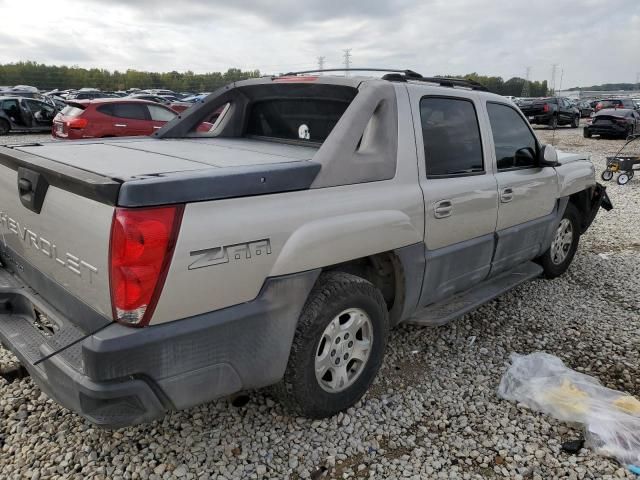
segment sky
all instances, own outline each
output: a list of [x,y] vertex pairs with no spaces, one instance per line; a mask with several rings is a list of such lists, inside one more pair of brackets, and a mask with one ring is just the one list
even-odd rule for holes
[[325,68],[338,68],[344,66],[343,49],[351,48],[351,67],[409,68],[424,75],[463,74],[474,72],[485,75],[514,76],[524,77],[529,66],[531,80],[551,80],[552,64],[557,64],[556,88],[635,81],[640,73],[640,0],[259,0],[94,0],[70,1],[0,0],[0,63],[28,60],[49,64],[104,68],[112,70],[182,71],[191,70],[197,73],[224,71],[232,67],[271,73],[317,68],[319,56],[325,56]]

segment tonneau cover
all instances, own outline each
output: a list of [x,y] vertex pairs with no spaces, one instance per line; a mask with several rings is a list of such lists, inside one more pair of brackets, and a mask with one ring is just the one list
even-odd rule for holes
[[214,167],[220,168],[270,164],[295,161],[310,160],[317,151],[317,147],[285,144],[246,138],[204,138],[182,139],[158,139],[146,137],[100,140],[89,140],[78,142],[45,142],[37,145],[15,146],[15,150],[35,155],[111,178],[125,181],[133,177],[158,174],[199,170]]
[[311,160],[319,147],[314,146],[293,145],[248,138],[211,138],[159,139],[148,137],[66,142],[48,142],[0,147],[0,164],[15,170],[22,168],[41,174],[49,185],[107,204],[132,207],[192,202],[293,191],[309,188],[320,170],[320,164]]

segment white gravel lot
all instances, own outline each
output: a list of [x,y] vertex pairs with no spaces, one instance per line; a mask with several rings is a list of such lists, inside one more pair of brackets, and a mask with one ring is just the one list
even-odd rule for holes
[[[579,429],[497,398],[496,390],[511,352],[545,351],[560,356],[569,367],[597,376],[605,385],[640,397],[640,177],[621,187],[610,181],[608,191],[615,208],[611,213],[602,212],[584,237],[569,273],[553,281],[534,280],[442,328],[402,326],[392,332],[385,363],[373,388],[354,409],[323,422],[290,417],[262,391],[250,393],[247,405],[235,408],[226,399],[173,414],[151,424],[114,431],[100,430],[46,398],[28,377],[9,383],[0,378],[0,478],[91,478],[128,479],[209,478],[216,479],[247,478],[352,478],[573,479],[636,478],[612,460],[604,459],[585,449],[573,456],[561,451],[562,442],[579,437]],[[613,140],[582,139],[582,130],[560,128],[555,135],[555,146],[568,151],[592,152],[598,177],[604,166],[604,156],[613,154],[622,142]],[[12,355],[0,348],[0,363],[6,365],[16,361]],[[543,142],[550,142],[553,132],[542,129],[536,130]],[[34,141],[48,136],[26,135],[18,139]],[[634,150],[640,155],[640,141]]]

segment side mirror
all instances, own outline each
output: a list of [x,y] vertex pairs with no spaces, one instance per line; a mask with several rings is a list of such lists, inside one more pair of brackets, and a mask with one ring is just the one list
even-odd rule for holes
[[558,158],[556,149],[551,145],[543,145],[541,149],[540,148],[539,160],[538,162],[540,167],[554,167],[558,165]]

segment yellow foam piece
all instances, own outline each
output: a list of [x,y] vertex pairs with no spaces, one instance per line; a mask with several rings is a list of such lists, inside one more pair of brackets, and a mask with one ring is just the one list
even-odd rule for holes
[[579,389],[577,386],[567,379],[564,379],[562,383],[559,387],[551,389],[546,395],[548,401],[566,412],[586,413],[588,409],[588,402],[586,401],[589,397],[587,393]]
[[615,407],[630,414],[636,415],[640,415],[640,402],[634,397],[627,395],[623,395],[614,401],[613,404]]

